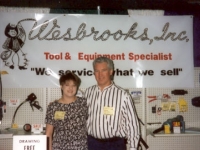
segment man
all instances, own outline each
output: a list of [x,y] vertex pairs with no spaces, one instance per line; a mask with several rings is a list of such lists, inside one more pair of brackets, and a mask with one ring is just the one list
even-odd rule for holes
[[137,116],[135,108],[132,100],[130,96],[125,90],[118,86],[112,81],[113,77],[114,66],[113,61],[108,58],[104,57],[100,57],[94,60],[93,65],[94,73],[97,84],[86,89],[85,94],[86,99],[87,97],[88,113],[87,127],[88,129],[88,150],[126,150],[126,140],[130,146],[130,150],[136,150],[138,145],[140,135],[139,134],[139,125]]

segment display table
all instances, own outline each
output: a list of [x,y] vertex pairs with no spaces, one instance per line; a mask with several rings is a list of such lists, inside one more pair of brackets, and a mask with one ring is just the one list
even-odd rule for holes
[[0,135],[0,139],[6,139],[13,138],[14,135],[44,135],[45,133],[46,132],[39,133],[41,134],[36,134],[31,132],[27,132],[22,129],[10,129],[6,130],[1,130]]
[[155,130],[151,129],[148,129],[147,131],[147,135],[152,135],[154,137],[163,137],[167,136],[165,137],[174,136],[200,136],[200,132],[197,131],[197,132],[189,130],[187,130],[186,128],[185,133],[171,133],[167,134],[163,132],[165,131],[161,131],[158,133],[154,134],[153,131]]

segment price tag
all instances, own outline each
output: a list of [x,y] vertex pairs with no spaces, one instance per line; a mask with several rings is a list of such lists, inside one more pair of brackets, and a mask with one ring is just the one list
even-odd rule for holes
[[32,124],[31,127],[31,132],[36,133],[41,133],[43,130],[43,124]]

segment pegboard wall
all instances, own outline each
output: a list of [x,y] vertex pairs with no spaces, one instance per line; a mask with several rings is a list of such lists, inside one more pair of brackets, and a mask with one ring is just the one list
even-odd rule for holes
[[[37,99],[36,99],[39,103],[42,108],[43,108],[43,113],[38,110],[34,108],[34,113],[28,102],[23,104],[18,110],[15,119],[15,123],[19,125],[19,128],[22,128],[24,124],[29,123],[29,124],[36,123],[44,124],[46,112],[46,109],[49,103],[60,98],[61,96],[61,89],[59,88],[3,88],[2,95],[2,99],[7,103],[7,107],[6,112],[3,117],[2,124],[0,125],[1,129],[2,130],[11,127],[12,119],[15,111],[17,107],[12,106],[12,107],[8,105],[8,101],[11,99],[19,99],[21,104],[25,99],[26,101],[27,96],[33,93],[36,95]],[[136,89],[132,88],[134,89],[126,89],[130,92],[136,92],[141,94],[134,96],[133,94],[133,100],[136,100],[135,105],[138,115],[138,116],[142,122],[145,122],[145,114],[144,116],[145,108],[143,103],[144,101],[144,89]],[[0,150],[12,150],[12,139],[0,139]],[[141,133],[145,139],[146,132],[145,127],[141,125],[141,126]],[[85,89],[80,89],[81,93],[85,91]]]
[[[149,125],[147,123],[161,122],[162,123],[168,119],[179,115],[183,115],[187,127],[200,127],[200,108],[192,106],[191,99],[194,97],[200,96],[200,81],[199,83],[200,75],[200,68],[195,68],[195,88],[185,89],[188,93],[184,95],[175,95],[171,94],[172,89],[173,90],[177,88],[170,89],[166,88],[150,88],[146,89],[142,88],[136,88],[126,89],[131,93],[141,93],[138,95],[132,95],[135,102],[135,106],[137,111],[138,116],[145,125],[141,125],[141,133],[143,137],[147,142],[151,150],[180,150],[194,150],[199,149],[200,145],[200,136],[170,137],[154,137],[147,134],[146,130],[153,128],[157,128],[161,126],[161,124]],[[44,124],[44,121],[46,113],[46,109],[49,103],[60,98],[61,96],[61,92],[60,88],[3,88],[3,100],[7,102],[7,104],[9,99],[14,98],[20,99],[21,103],[25,100],[30,93],[34,93],[37,97],[37,100],[43,109],[43,113],[36,109],[34,109],[34,113],[28,103],[24,103],[20,108],[17,113],[15,118],[15,122],[21,127],[26,123],[39,123]],[[187,102],[188,106],[188,110],[185,112],[179,112],[178,104],[177,103],[175,111],[163,111],[159,114],[156,113],[152,113],[152,106],[161,107],[162,103],[161,99],[150,102],[148,96],[157,96],[167,94],[170,96],[169,102],[177,102],[180,97],[184,98]],[[6,112],[4,115],[2,123],[0,126],[2,130],[3,129],[11,127],[12,118],[15,111],[17,107],[10,107],[8,104]],[[12,150],[12,139],[0,139],[0,150]],[[83,93],[86,89],[80,89]]]
[[[148,125],[147,123],[147,130],[156,129],[160,127],[161,127],[162,123],[166,121],[169,119],[176,117],[178,115],[182,115],[184,119],[186,128],[191,127],[196,127],[200,128],[200,107],[196,107],[192,105],[191,100],[192,98],[200,96],[200,68],[195,68],[194,71],[195,86],[194,88],[186,89],[181,89],[187,91],[187,94],[181,95],[177,95],[171,94],[171,90],[172,91],[176,89],[180,89],[181,88],[166,89],[168,88],[151,88],[146,90],[146,112],[147,110],[146,117],[146,122],[149,123],[154,123],[161,122],[161,124],[154,124]],[[151,135],[147,135],[147,142],[151,150],[199,150],[200,148],[200,134],[195,136],[196,135],[188,136],[190,135],[182,136],[172,136],[154,137]],[[162,100],[157,100],[150,102],[149,103],[150,98],[147,97],[150,96],[159,96],[164,94],[168,94],[170,97],[167,102],[171,103],[172,102],[176,103],[176,106],[175,111],[165,110],[166,111],[161,110],[160,112],[152,113],[152,107],[156,107],[156,111],[160,106],[162,109],[162,104],[163,104]],[[188,106],[187,111],[183,112],[180,111],[178,103],[180,98],[185,100],[186,101]]]
[[[200,96],[200,80],[199,82],[200,74],[200,68],[195,68],[194,72],[195,78],[195,86],[194,88],[186,89],[181,89],[181,90],[187,91],[187,94],[181,95],[176,95],[172,94],[172,91],[176,89],[180,89],[181,88],[175,88],[171,89],[165,88],[153,88],[147,89],[146,96],[147,94],[146,104],[147,116],[147,123],[159,122],[163,122],[170,118],[173,118],[177,116],[178,115],[182,115],[186,123],[186,127],[200,127],[200,120],[196,118],[200,118],[200,108],[198,107],[193,106],[191,102],[192,98]],[[176,106],[174,111],[168,110],[162,110],[158,114],[158,110],[156,113],[152,113],[152,107],[155,107],[156,105],[156,109],[157,111],[160,106],[162,109],[162,105],[167,103],[170,105],[171,101],[172,103],[176,103]],[[163,94],[167,94],[171,97],[166,101],[163,101],[159,99],[149,102],[152,98],[148,98],[148,96],[162,96]],[[178,106],[179,99],[183,99],[187,102],[188,106],[187,111],[183,112],[179,109],[179,104]]]
[[[32,109],[29,103],[30,102],[27,102],[22,105],[19,108],[16,114],[14,123],[18,124],[19,128],[22,128],[24,124],[29,123],[29,124],[38,123],[44,123],[44,119],[46,110],[46,88],[3,88],[2,91],[2,98],[6,103],[6,113],[3,114],[3,118],[1,126],[0,124],[0,129],[2,130],[6,128],[11,128],[12,119],[17,106],[9,106],[9,100],[12,99],[18,99],[20,104],[28,98],[26,97],[32,93],[34,93],[35,94],[37,98],[36,101],[38,101],[40,106],[43,108],[43,112],[40,111],[33,107],[34,111]],[[12,139],[10,138],[8,139],[0,139],[0,150],[12,150]],[[1,133],[0,135],[1,137]]]
[[34,107],[33,106],[33,111],[32,109],[29,103],[29,102],[24,103],[18,110],[15,117],[15,121],[14,123],[18,124],[20,128],[21,127],[26,123],[43,123],[46,110],[46,89],[44,88],[3,88],[2,91],[2,98],[6,103],[6,113],[3,114],[3,119],[1,127],[1,129],[8,128],[12,127],[11,126],[13,116],[17,106],[9,106],[9,100],[13,99],[14,100],[18,99],[19,100],[19,104],[26,100],[29,94],[33,93],[35,94],[37,98],[36,101],[38,101],[40,106],[43,108],[43,112],[40,111]]

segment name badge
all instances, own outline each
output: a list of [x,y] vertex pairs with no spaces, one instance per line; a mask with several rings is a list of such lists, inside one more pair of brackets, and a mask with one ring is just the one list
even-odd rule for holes
[[57,120],[64,120],[65,112],[63,111],[56,111],[54,115],[54,119]]
[[103,109],[103,114],[106,115],[114,115],[114,107],[106,107],[106,105]]

